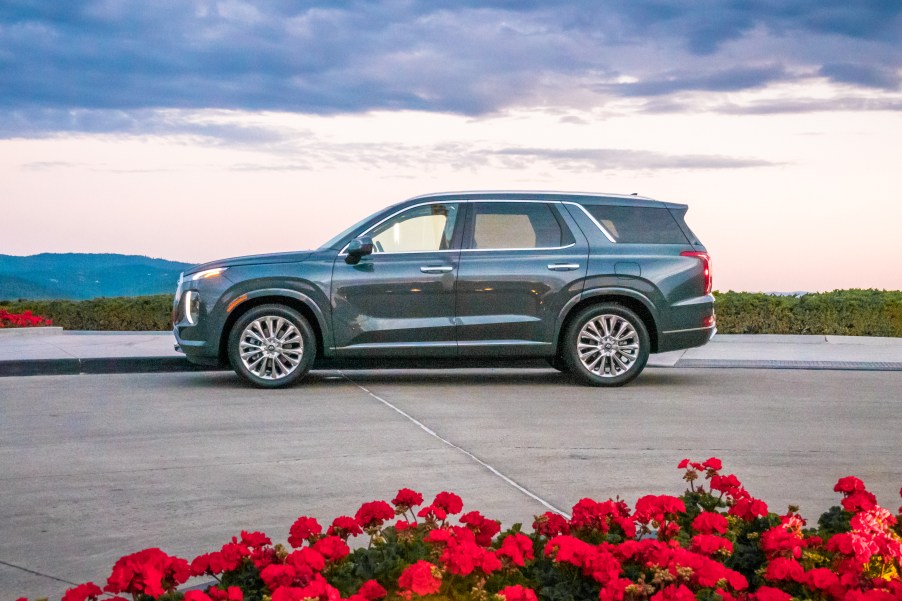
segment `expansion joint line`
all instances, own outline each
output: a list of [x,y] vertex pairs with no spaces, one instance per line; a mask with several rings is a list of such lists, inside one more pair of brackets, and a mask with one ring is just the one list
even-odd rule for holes
[[417,419],[350,378],[343,371],[337,371],[343,378],[363,391],[371,397],[414,424],[426,433],[447,446],[461,453],[494,475],[516,490],[539,503],[551,511],[561,515],[569,520],[571,516],[540,497],[467,450],[444,438],[426,425]]
[[65,584],[73,586],[77,586],[77,583],[54,576],[33,570],[14,564],[1,560],[0,561],[0,565],[6,566],[18,570]]

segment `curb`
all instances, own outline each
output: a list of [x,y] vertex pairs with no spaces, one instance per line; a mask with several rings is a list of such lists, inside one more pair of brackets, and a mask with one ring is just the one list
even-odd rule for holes
[[0,377],[20,376],[55,375],[150,373],[161,373],[199,371],[208,371],[212,368],[192,365],[185,357],[128,357],[124,358],[107,358],[19,360],[0,362]]
[[676,368],[712,368],[775,369],[814,370],[872,371],[902,371],[902,363],[890,362],[856,362],[834,361],[803,361],[781,360],[753,360],[681,359],[672,366]]
[[46,335],[61,335],[64,331],[63,327],[51,326],[47,326],[45,327],[32,327],[10,328],[0,328],[0,336],[23,336]]

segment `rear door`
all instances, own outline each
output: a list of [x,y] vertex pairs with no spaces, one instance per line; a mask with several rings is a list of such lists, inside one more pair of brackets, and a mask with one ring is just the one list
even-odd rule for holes
[[588,260],[588,244],[586,238],[559,203],[535,201],[474,201],[469,203],[457,278],[457,337],[460,357],[552,355],[557,318],[566,303],[582,291]]

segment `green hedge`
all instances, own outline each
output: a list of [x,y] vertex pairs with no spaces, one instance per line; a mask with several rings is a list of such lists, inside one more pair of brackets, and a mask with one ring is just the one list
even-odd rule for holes
[[0,301],[0,308],[4,308],[13,313],[20,313],[28,308],[35,314],[54,320],[52,324],[70,330],[113,331],[165,331],[171,329],[171,315],[173,296],[164,294],[151,296],[103,298],[81,301],[55,300],[34,300]]
[[[799,297],[739,292],[715,292],[718,332],[726,334],[795,334],[881,336],[902,337],[902,291],[859,290],[855,289],[803,295]],[[30,301],[0,302],[0,307],[16,314],[28,309],[36,314],[52,319],[55,325],[70,330],[161,331],[170,330],[171,295],[102,298],[85,301]]]
[[852,289],[821,293],[805,294],[799,297],[737,292],[715,292],[718,332],[726,334],[792,334],[902,337],[902,291],[888,291]]

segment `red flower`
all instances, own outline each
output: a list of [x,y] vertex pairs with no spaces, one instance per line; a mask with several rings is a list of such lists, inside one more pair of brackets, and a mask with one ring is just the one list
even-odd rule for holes
[[367,580],[360,588],[356,594],[369,601],[374,601],[383,598],[387,595],[387,591],[375,580]]
[[733,505],[728,509],[728,514],[738,517],[746,521],[751,521],[758,517],[764,517],[768,515],[768,506],[762,501],[748,496],[735,500]]
[[652,596],[650,601],[696,601],[696,596],[689,588],[684,585],[674,585],[672,584],[667,586]]
[[263,532],[253,532],[241,531],[241,544],[242,544],[250,548],[259,548],[272,544],[272,541]]
[[635,512],[633,518],[640,523],[644,524],[648,524],[653,522],[662,523],[666,521],[675,519],[677,514],[685,513],[686,510],[685,505],[680,498],[667,495],[647,495],[637,499]]
[[435,507],[443,509],[448,514],[456,514],[462,511],[463,503],[460,497],[454,493],[446,492],[440,492],[435,498],[432,504]]
[[873,494],[865,490],[860,490],[847,495],[841,502],[844,509],[849,512],[854,513],[862,511],[869,511],[877,507],[876,498]]
[[778,581],[791,580],[797,582],[804,582],[804,569],[796,560],[780,557],[770,560],[764,575],[767,580]]
[[821,591],[826,591],[839,584],[839,578],[832,570],[825,568],[815,568],[805,573],[803,581],[806,586],[811,589]]
[[699,514],[692,522],[692,528],[702,534],[712,534],[717,533],[722,534],[726,532],[728,528],[728,520],[720,513],[706,511]]
[[341,537],[334,536],[327,536],[316,541],[313,546],[313,550],[317,551],[325,558],[327,562],[335,562],[341,560],[350,553],[350,549]]
[[530,538],[520,533],[514,533],[504,538],[500,547],[496,552],[499,557],[508,558],[512,564],[521,567],[525,567],[525,562],[534,559],[533,542]]
[[190,577],[191,569],[186,560],[170,556],[156,548],[151,548],[120,558],[116,563],[108,580],[105,591],[115,593],[145,594],[153,597],[157,597],[168,591],[174,590],[179,585],[185,582]]
[[524,587],[520,585],[514,585],[510,586],[506,586],[497,593],[506,601],[538,601],[535,593],[532,589]]
[[362,530],[356,520],[348,516],[341,516],[334,519],[327,531],[327,535],[332,536],[338,536],[346,541],[351,536],[355,537],[362,533]]
[[101,588],[92,582],[88,582],[67,590],[63,596],[61,601],[85,601],[89,599],[96,600],[103,592]]
[[715,457],[712,457],[702,463],[702,466],[709,470],[717,471],[722,469],[722,464],[721,460]]
[[551,512],[547,512],[539,516],[536,516],[533,524],[533,528],[537,534],[550,538],[563,534],[566,535],[570,533],[570,525],[564,517],[556,513]]
[[398,512],[402,513],[414,507],[421,505],[423,501],[423,497],[421,493],[412,490],[407,488],[401,488],[398,492],[392,502],[393,505],[395,505]]
[[790,601],[793,596],[778,589],[766,586],[762,586],[754,593],[749,596],[749,599],[755,601]]
[[488,519],[483,516],[477,511],[473,511],[465,514],[459,520],[466,525],[475,535],[476,544],[486,547],[490,546],[493,538],[500,530],[500,522]]
[[436,566],[424,560],[420,560],[415,563],[407,567],[402,573],[398,580],[398,585],[403,592],[411,593],[423,596],[439,592],[441,584],[441,574]]
[[709,486],[710,486],[711,490],[715,490],[731,496],[735,496],[741,488],[741,483],[735,475],[731,474],[725,476],[717,475],[712,476]]
[[315,518],[304,516],[300,516],[291,527],[289,532],[288,543],[295,548],[303,546],[304,541],[309,540],[321,534],[322,528]]
[[865,487],[864,483],[856,477],[852,476],[840,478],[834,488],[834,492],[841,492],[845,494],[851,494],[857,492],[864,491]]
[[373,502],[364,503],[356,513],[355,518],[358,523],[363,529],[380,527],[385,521],[391,519],[395,516],[395,512],[389,504],[384,501],[371,501]]
[[316,549],[309,547],[304,547],[293,552],[286,556],[285,563],[293,567],[299,574],[303,575],[305,579],[309,580],[315,572],[320,572],[325,569],[326,561],[325,557]]
[[733,553],[733,548],[732,543],[728,540],[720,536],[705,534],[699,534],[691,539],[691,551],[699,553],[709,556],[721,550],[725,550],[728,553]]
[[444,521],[447,516],[447,512],[442,508],[432,505],[422,508],[417,514],[418,517],[422,517],[434,521]]
[[191,575],[194,576],[209,575],[214,576],[222,573],[227,570],[223,556],[221,552],[211,552],[213,553],[204,554],[197,557],[190,563]]
[[183,601],[214,601],[207,593],[199,590],[191,590],[184,593]]
[[225,590],[215,587],[210,587],[207,591],[207,593],[213,601],[243,601],[243,591],[237,586],[230,586]]
[[636,528],[630,516],[630,510],[625,502],[609,500],[604,502],[597,502],[588,498],[583,498],[572,508],[571,528],[599,532],[603,534],[609,533],[612,525],[618,525],[626,538],[633,538],[636,534]]
[[297,572],[291,565],[275,564],[271,564],[260,571],[260,577],[270,591],[274,592],[278,589],[284,587],[291,587],[294,583]]

